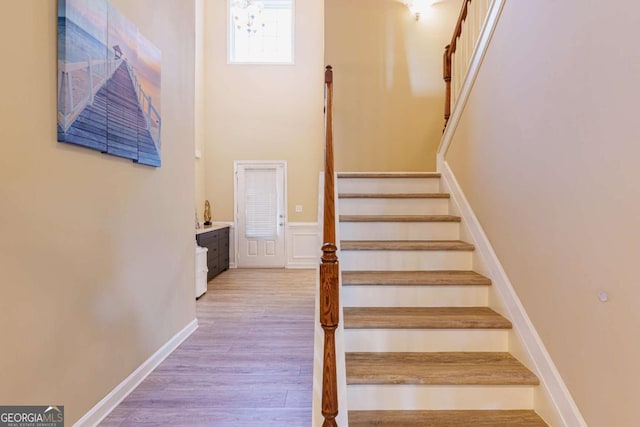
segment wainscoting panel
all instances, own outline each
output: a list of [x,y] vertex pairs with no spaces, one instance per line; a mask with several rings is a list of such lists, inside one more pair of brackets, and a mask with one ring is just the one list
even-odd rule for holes
[[286,268],[294,269],[295,268],[315,268],[320,263],[321,249],[321,237],[320,228],[318,223],[314,223],[293,222],[287,224],[286,230],[287,242],[287,263]]

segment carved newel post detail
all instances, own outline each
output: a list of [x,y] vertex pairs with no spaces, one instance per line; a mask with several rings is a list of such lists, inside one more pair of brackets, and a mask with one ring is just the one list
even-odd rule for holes
[[326,143],[325,152],[323,236],[322,254],[320,269],[320,321],[324,334],[322,405],[322,414],[324,418],[323,427],[337,427],[336,419],[338,412],[337,379],[336,368],[335,334],[339,321],[339,268],[338,259],[336,254],[337,248],[335,241],[335,206],[334,193],[335,189],[333,155],[332,120],[333,82],[332,66],[327,66],[325,73],[325,115]]

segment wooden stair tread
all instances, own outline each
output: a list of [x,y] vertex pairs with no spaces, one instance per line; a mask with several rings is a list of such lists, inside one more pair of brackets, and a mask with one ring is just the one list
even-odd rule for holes
[[450,352],[416,353],[409,352],[395,353],[375,353],[355,352],[346,354],[346,368],[347,384],[397,384],[414,385],[538,385],[539,381],[536,376],[509,353],[497,352]]
[[443,270],[439,271],[342,271],[342,282],[343,286],[375,285],[388,286],[420,286],[475,285],[491,285],[491,279],[472,271],[454,271]]
[[458,240],[427,240],[423,241],[341,241],[340,250],[373,250],[418,251],[474,251],[474,245]]
[[338,197],[346,199],[350,198],[367,199],[385,198],[386,199],[450,199],[450,193],[340,193]]
[[509,329],[513,326],[510,321],[488,307],[344,307],[344,329],[487,329]]
[[348,411],[349,427],[471,427],[546,427],[548,426],[533,410],[437,410],[405,411],[401,410],[389,411]]
[[339,222],[461,222],[461,218],[459,216],[449,215],[339,215]]
[[387,172],[341,172],[337,174],[338,178],[440,178],[442,174],[434,172],[415,172],[413,173],[409,172],[405,173]]

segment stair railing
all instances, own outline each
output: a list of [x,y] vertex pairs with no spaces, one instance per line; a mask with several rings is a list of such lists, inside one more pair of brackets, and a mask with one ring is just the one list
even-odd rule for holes
[[325,72],[325,136],[326,140],[325,151],[324,180],[323,238],[322,253],[320,268],[319,313],[320,323],[324,333],[322,395],[321,411],[324,418],[323,427],[337,427],[338,404],[336,358],[335,334],[339,321],[339,263],[338,265],[335,225],[335,200],[334,196],[335,186],[333,151],[332,114],[333,102],[333,72],[331,66],[327,66]]
[[446,128],[453,107],[457,102],[474,50],[490,8],[494,0],[464,0],[451,42],[445,48],[443,60],[443,76],[446,86],[444,115]]

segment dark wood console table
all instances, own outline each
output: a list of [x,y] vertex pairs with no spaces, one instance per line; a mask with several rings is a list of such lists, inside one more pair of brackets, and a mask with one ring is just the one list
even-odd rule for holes
[[208,266],[207,281],[208,281],[229,268],[229,225],[218,226],[214,226],[198,230],[196,234],[196,241],[199,246],[208,248],[207,257],[207,268]]

